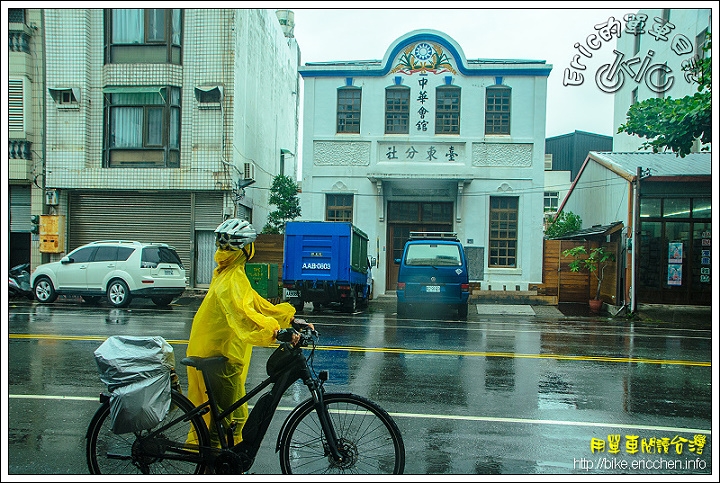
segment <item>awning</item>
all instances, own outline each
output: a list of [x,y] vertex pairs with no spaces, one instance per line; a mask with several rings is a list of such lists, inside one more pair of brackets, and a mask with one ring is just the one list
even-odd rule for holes
[[103,88],[103,93],[108,94],[123,94],[146,93],[162,93],[163,87],[153,86],[155,87],[135,86],[125,86],[121,87],[107,87]]
[[80,103],[80,93],[81,91],[79,87],[55,87],[53,88],[48,88],[48,90],[55,101],[57,102],[62,93],[71,91],[75,102]]
[[163,101],[166,102],[166,98],[164,94],[166,87],[164,86],[118,86],[116,87],[107,87],[103,88],[103,92],[106,96],[109,94],[151,94],[155,93],[160,95]]
[[213,102],[218,103],[222,101],[223,93],[223,86],[219,85],[211,85],[209,86],[198,86],[194,88],[195,96],[198,102]]

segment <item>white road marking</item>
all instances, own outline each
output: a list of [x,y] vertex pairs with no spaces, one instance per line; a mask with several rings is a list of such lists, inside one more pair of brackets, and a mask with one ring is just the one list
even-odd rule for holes
[[[665,432],[677,432],[710,435],[712,431],[708,429],[687,428],[610,423],[554,420],[540,419],[517,418],[457,415],[410,413],[391,412],[390,415],[394,418],[435,419],[453,420],[479,422],[493,422],[523,424],[531,424],[588,427],[616,428]],[[14,395],[10,394],[9,399],[33,399],[56,400],[99,401],[98,397],[68,396],[34,395]],[[295,408],[278,406],[277,410],[289,412]],[[252,404],[248,407],[252,409]]]

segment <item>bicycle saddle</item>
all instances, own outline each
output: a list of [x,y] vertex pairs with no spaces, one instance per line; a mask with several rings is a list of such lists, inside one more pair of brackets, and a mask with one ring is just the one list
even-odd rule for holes
[[194,367],[200,370],[205,370],[212,367],[223,364],[229,359],[224,356],[202,357],[190,356],[182,359],[181,362],[184,365]]

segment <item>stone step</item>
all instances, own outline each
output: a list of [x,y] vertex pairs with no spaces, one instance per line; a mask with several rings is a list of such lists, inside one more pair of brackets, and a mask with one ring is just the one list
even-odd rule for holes
[[536,290],[522,291],[506,291],[484,290],[472,290],[469,299],[469,303],[474,304],[513,304],[536,305],[557,305],[557,296],[550,296],[538,295]]

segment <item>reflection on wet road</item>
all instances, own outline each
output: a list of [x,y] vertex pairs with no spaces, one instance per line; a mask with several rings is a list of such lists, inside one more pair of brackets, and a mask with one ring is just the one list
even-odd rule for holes
[[[632,459],[640,456],[701,458],[696,468],[624,471],[637,474],[710,474],[712,414],[711,331],[709,327],[675,327],[621,320],[538,320],[527,317],[481,317],[476,314],[464,322],[428,318],[398,319],[390,307],[352,315],[326,310],[303,314],[321,333],[312,365],[330,372],[327,391],[356,393],[374,400],[394,416],[404,435],[408,459],[406,471],[413,474],[588,474],[581,461],[601,455],[597,445],[604,441],[602,455]],[[8,368],[10,463],[11,472],[85,474],[83,433],[97,405],[95,396],[102,390],[92,352],[110,335],[160,335],[173,345],[177,362],[184,356],[195,307],[174,305],[164,310],[142,306],[122,310],[99,307],[26,304],[11,308],[9,317]],[[252,471],[257,474],[279,474],[273,439],[288,411],[307,395],[298,382],[286,392]],[[256,384],[265,378],[264,363],[272,349],[255,347],[247,384]],[[686,440],[681,456],[668,444],[666,454],[660,442]],[[38,466],[36,461],[51,449],[64,456]],[[629,453],[633,437],[638,441],[638,453]],[[619,473],[596,465],[594,472]],[[185,371],[180,370],[181,384],[186,385]],[[613,454],[616,434],[621,441]]]

